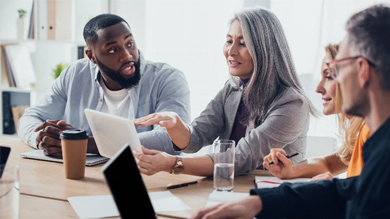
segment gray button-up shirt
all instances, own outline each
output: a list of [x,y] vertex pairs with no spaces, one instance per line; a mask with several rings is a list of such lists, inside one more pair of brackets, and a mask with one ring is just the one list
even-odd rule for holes
[[[83,110],[87,108],[100,111],[103,103],[104,92],[99,83],[100,73],[98,67],[87,59],[82,59],[75,62],[61,73],[60,77],[56,79],[50,91],[37,101],[37,105],[27,109],[19,121],[18,130],[18,134],[24,142],[33,147],[36,147],[35,140],[38,133],[34,132],[35,127],[48,119],[55,120],[64,120],[73,127],[87,130],[88,134],[92,134]],[[131,99],[128,118],[132,119],[141,117],[155,112],[172,111],[177,113],[185,123],[190,123],[190,93],[187,82],[183,73],[179,70],[165,63],[152,62],[144,59],[140,53],[141,69],[141,79],[138,85],[128,90],[128,94]],[[145,127],[136,127],[141,144],[148,148],[160,150],[172,154],[178,154],[173,150],[171,141],[165,129],[157,125]]]

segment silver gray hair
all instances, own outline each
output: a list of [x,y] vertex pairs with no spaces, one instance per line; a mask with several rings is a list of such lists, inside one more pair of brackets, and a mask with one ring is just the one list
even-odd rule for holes
[[253,73],[244,92],[244,101],[248,114],[245,123],[255,127],[259,125],[264,121],[267,111],[275,100],[279,98],[287,88],[292,88],[302,95],[306,98],[310,108],[310,113],[316,117],[320,114],[306,95],[298,78],[293,62],[288,44],[281,24],[276,15],[269,10],[259,7],[244,10],[235,14],[235,16],[231,19],[230,24],[237,20],[240,22],[244,40],[247,48],[253,61],[254,67]]

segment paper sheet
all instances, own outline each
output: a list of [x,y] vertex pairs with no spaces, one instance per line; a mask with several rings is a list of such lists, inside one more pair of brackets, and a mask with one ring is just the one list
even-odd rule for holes
[[[113,217],[119,216],[119,213],[116,207],[115,201],[113,199],[111,195],[102,195],[100,196],[80,196],[68,197],[68,200],[75,211],[79,218],[84,219],[96,218]],[[155,212],[170,211],[177,211],[188,210],[191,208],[188,206],[175,196],[169,191],[164,191],[162,192],[152,192],[148,194],[150,198],[155,211]]]
[[223,203],[232,201],[242,199],[249,196],[249,193],[230,192],[222,192],[214,191],[209,195],[209,199],[206,205],[206,207],[212,206],[221,203]]
[[119,213],[117,209],[114,201],[111,195],[103,195],[99,196],[82,196],[68,197],[68,200],[75,211],[79,218],[99,218],[119,216]]
[[163,191],[161,192],[155,192],[149,193],[149,196],[151,200],[153,206],[156,212],[171,211],[179,211],[192,209],[169,191]]

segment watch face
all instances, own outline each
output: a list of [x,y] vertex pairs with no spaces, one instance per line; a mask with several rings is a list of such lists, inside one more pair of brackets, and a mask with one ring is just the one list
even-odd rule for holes
[[180,174],[184,169],[184,167],[182,166],[178,166],[180,167],[175,168],[174,173],[176,174]]
[[180,174],[184,169],[184,168],[181,158],[178,158],[178,159],[173,171],[175,175],[176,174]]

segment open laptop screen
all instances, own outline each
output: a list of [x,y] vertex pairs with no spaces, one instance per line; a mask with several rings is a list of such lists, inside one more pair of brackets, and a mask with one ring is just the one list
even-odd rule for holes
[[9,147],[0,146],[0,178],[1,178],[9,155],[11,150]]
[[153,219],[157,218],[156,214],[154,210],[146,188],[141,175],[137,166],[130,147],[126,144],[104,165],[102,169],[106,180],[119,212],[122,218],[138,218]]

